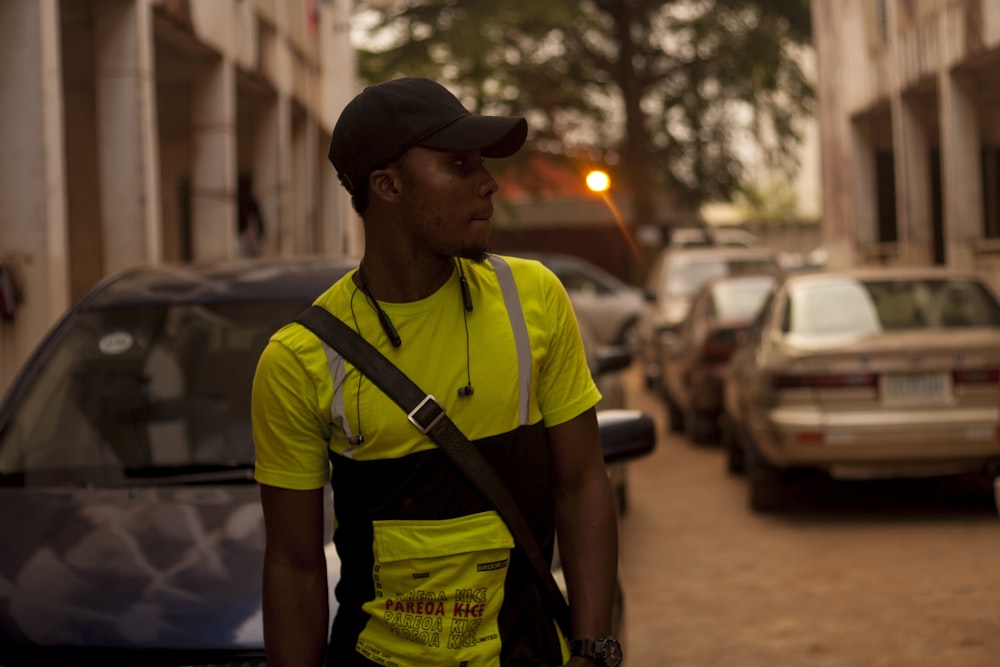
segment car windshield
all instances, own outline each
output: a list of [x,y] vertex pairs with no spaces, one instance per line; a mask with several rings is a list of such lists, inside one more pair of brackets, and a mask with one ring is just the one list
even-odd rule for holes
[[713,316],[718,319],[750,319],[755,316],[774,283],[773,279],[768,276],[755,279],[743,279],[736,281],[726,281],[714,285],[712,292],[712,304]]
[[668,296],[679,297],[690,297],[701,287],[710,280],[721,276],[774,271],[778,268],[774,261],[766,258],[716,258],[706,259],[700,258],[696,260],[685,260],[672,263],[664,277],[665,281],[664,290]]
[[881,331],[934,328],[955,328],[1000,326],[1000,304],[979,282],[967,280],[879,280],[857,281],[850,280],[798,286],[791,290],[785,330],[801,334],[877,333]]
[[88,482],[132,476],[154,475],[158,471],[250,466],[254,458],[250,424],[251,382],[258,358],[270,335],[306,307],[309,302],[279,301],[203,305],[142,306],[82,312],[52,345],[46,346],[48,356],[19,399],[0,436],[0,475],[9,483]]

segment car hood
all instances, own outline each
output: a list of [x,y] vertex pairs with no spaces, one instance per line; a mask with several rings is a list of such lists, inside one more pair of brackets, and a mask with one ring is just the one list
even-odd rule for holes
[[[112,489],[56,489],[0,488],[0,534],[4,535],[4,547],[0,552],[0,645],[7,647],[68,648],[203,650],[242,650],[262,647],[261,576],[264,548],[263,520],[256,484],[171,486]],[[339,569],[339,563],[330,563],[332,571]]]

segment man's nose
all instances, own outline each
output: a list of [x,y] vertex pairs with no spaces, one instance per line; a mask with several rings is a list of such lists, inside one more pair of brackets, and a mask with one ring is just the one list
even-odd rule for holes
[[481,197],[488,197],[494,195],[499,189],[499,184],[488,169],[484,165],[483,170],[484,173],[479,185]]

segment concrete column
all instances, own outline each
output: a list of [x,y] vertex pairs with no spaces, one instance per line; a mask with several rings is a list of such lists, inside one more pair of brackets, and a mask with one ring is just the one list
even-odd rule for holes
[[275,225],[280,231],[278,251],[281,256],[290,257],[299,254],[296,242],[297,235],[296,231],[297,221],[294,216],[292,181],[293,177],[292,136],[292,108],[290,95],[279,91],[276,111],[274,133],[277,155],[276,165],[277,169],[274,194],[277,204],[278,214],[275,219]]
[[820,136],[821,176],[823,199],[823,213],[822,217],[823,239],[829,253],[829,264],[834,267],[853,264],[856,249],[855,241],[856,207],[853,194],[852,153],[852,131],[843,106],[843,85],[844,65],[840,55],[848,39],[842,32],[842,24],[838,19],[837,4],[830,2],[816,2],[812,8],[812,20],[817,58],[817,70],[824,73],[817,82],[817,117],[822,130]]
[[982,236],[983,202],[980,129],[974,101],[958,75],[944,68],[939,75],[940,95],[942,186],[945,249],[947,265],[969,268],[974,265],[973,241]]
[[319,228],[317,211],[318,181],[317,166],[314,158],[314,149],[317,139],[317,126],[314,120],[302,112],[296,115],[293,123],[292,144],[292,170],[291,181],[293,217],[296,234],[296,254],[309,255],[319,254],[321,250],[322,232]]
[[905,265],[927,265],[932,263],[933,251],[931,182],[930,177],[929,144],[924,126],[919,116],[919,101],[894,93],[891,103],[897,202],[897,217],[899,248],[899,263]]
[[281,221],[283,216],[282,203],[279,193],[281,188],[279,162],[278,121],[278,96],[276,95],[261,99],[255,116],[256,126],[249,131],[252,138],[250,145],[251,156],[249,160],[251,167],[255,194],[265,223],[265,255],[278,255],[284,243]]
[[363,229],[359,218],[351,206],[349,195],[341,186],[332,166],[326,157],[332,129],[342,109],[358,91],[356,56],[349,39],[353,0],[334,0],[318,4],[320,12],[320,34],[333,36],[320,42],[321,60],[324,64],[321,88],[321,128],[319,140],[320,164],[320,215],[323,232],[323,246],[326,253],[360,256],[364,250]]
[[62,77],[60,50],[59,4],[57,0],[4,0],[0,5],[0,112],[0,142],[4,156],[0,163],[0,260],[21,282],[24,300],[11,321],[0,320],[0,390],[5,390],[28,355],[54,321],[69,305],[66,202],[65,195]]
[[151,8],[145,0],[103,0],[94,3],[96,119],[98,142],[98,164],[104,250],[104,272],[108,274],[130,265],[160,262],[162,257],[159,161]]
[[197,263],[224,260],[237,257],[237,173],[236,100],[235,71],[232,62],[223,57],[203,62],[195,79],[192,103],[191,132],[192,149],[191,182],[192,236],[193,258]]

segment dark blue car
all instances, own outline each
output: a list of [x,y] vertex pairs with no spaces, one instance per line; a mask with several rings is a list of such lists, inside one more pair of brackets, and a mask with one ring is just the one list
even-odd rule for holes
[[[299,314],[320,292],[357,264],[351,259],[253,260],[209,268],[153,267],[130,270],[103,281],[68,311],[26,364],[0,407],[0,665],[150,665],[263,664],[260,585],[264,538],[257,486],[252,478],[254,455],[249,413],[251,382],[257,359],[272,332]],[[649,452],[655,441],[651,419],[633,411],[612,411],[600,416],[607,460],[621,460]],[[339,562],[330,543],[327,562],[332,580],[338,575]]]

